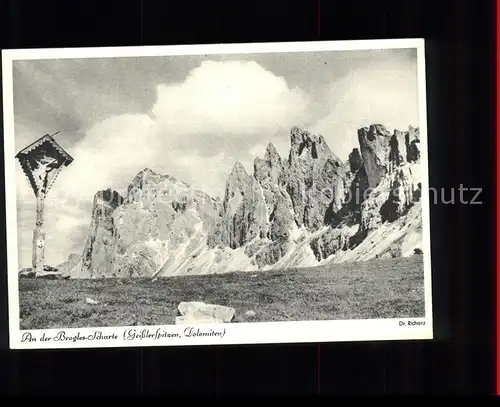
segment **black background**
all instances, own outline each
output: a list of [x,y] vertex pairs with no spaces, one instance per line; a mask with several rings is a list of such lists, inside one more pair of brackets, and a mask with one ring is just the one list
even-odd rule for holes
[[[303,395],[417,393],[494,394],[495,390],[495,232],[494,194],[495,188],[495,2],[486,0],[383,1],[224,1],[77,1],[39,1],[7,0],[0,5],[0,39],[2,48],[73,47],[332,40],[403,38],[426,38],[427,53],[428,136],[431,186],[449,188],[463,186],[483,188],[480,205],[431,205],[434,318],[437,337],[434,341],[201,347],[48,351],[8,351],[6,271],[1,276],[1,313],[0,394],[17,395],[67,394],[78,395],[154,395],[299,394]],[[4,254],[1,270],[6,270],[6,259]],[[0,228],[5,246],[5,228]]]

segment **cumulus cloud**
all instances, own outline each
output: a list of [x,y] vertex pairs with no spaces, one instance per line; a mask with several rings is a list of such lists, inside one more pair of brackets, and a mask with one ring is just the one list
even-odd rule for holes
[[147,115],[135,114],[114,116],[97,123],[87,131],[86,137],[71,150],[74,160],[72,164],[62,172],[54,189],[58,194],[68,198],[76,197],[88,201],[98,190],[111,187],[122,188],[126,186],[138,172],[152,162],[156,157],[156,152],[154,146],[154,121]]
[[382,124],[391,129],[407,130],[410,125],[418,127],[417,66],[414,60],[399,59],[392,59],[385,61],[373,61],[341,78],[330,85],[327,96],[328,114],[311,127],[311,131],[326,135],[328,140],[333,140],[331,148],[342,160],[346,160],[353,147],[358,147],[357,130],[361,127],[376,123]]
[[233,61],[205,61],[190,73],[183,83],[171,85],[163,84],[157,87],[158,99],[152,110],[158,121],[171,136],[180,137],[193,134],[211,133],[229,135],[233,137],[248,137],[260,133],[269,134],[281,129],[285,129],[298,120],[303,121],[307,113],[308,98],[299,88],[290,89],[284,78],[276,76],[255,62]]
[[202,190],[214,196],[222,196],[224,192],[224,183],[236,160],[240,162],[252,172],[254,156],[250,155],[253,147],[267,142],[279,135],[288,142],[289,129],[294,125],[307,123],[311,119],[309,96],[299,88],[290,88],[284,78],[277,76],[254,61],[205,61],[191,71],[182,83],[157,85],[157,100],[152,109],[152,114],[155,120],[157,136],[157,150],[162,156],[154,160],[159,171],[180,177],[194,187]]

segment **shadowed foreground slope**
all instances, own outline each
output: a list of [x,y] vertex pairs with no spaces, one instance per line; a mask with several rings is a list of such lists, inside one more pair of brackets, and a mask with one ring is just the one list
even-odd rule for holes
[[[333,264],[326,266],[307,269],[250,273],[236,273],[200,276],[185,276],[161,278],[154,282],[149,279],[55,280],[19,279],[21,329],[36,329],[174,324],[178,304],[183,301],[200,301],[233,307],[237,310],[234,322],[254,322],[418,317],[424,317],[424,292],[423,259],[421,254],[407,258],[398,258],[356,263]],[[244,314],[250,310],[255,312],[254,316],[249,317]],[[94,300],[98,304],[87,304],[87,298]]]

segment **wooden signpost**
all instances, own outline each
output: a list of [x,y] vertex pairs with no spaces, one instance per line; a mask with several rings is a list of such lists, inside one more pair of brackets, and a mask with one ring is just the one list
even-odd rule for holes
[[68,166],[74,160],[53,138],[53,136],[47,134],[42,137],[22,150],[16,155],[35,195],[36,199],[36,223],[33,235],[33,243],[32,266],[36,276],[40,276],[44,274],[45,237],[44,224],[44,205],[47,194],[63,167]]

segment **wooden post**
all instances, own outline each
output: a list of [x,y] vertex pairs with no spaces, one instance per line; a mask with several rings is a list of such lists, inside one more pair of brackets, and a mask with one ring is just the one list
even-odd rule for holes
[[44,217],[44,201],[45,197],[43,193],[39,192],[36,197],[36,226],[33,233],[33,254],[32,263],[33,271],[38,275],[44,273],[44,252],[45,244]]

